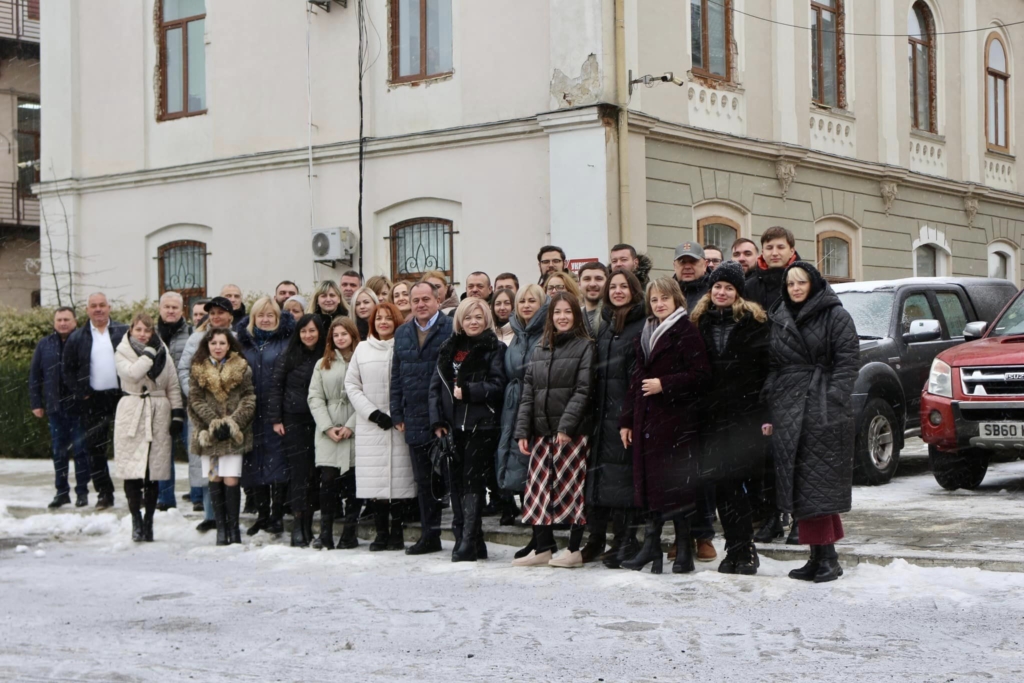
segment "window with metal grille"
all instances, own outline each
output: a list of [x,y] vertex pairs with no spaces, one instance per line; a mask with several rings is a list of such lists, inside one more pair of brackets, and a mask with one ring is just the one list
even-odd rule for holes
[[1005,152],[1009,150],[1008,124],[1009,120],[1008,90],[1009,86],[1009,68],[1004,45],[998,35],[993,33],[988,40],[986,48],[986,133],[988,148]]
[[206,113],[205,44],[205,0],[162,0],[160,10],[160,61],[161,95],[160,120],[167,120]]
[[176,291],[182,295],[187,307],[191,306],[192,300],[206,297],[206,260],[207,254],[206,243],[184,240],[167,243],[158,248],[160,294],[170,291]]
[[710,217],[698,220],[697,241],[703,244],[712,244],[721,248],[724,255],[739,236],[739,225],[729,219],[721,217]]
[[731,53],[732,33],[732,0],[691,0],[690,5],[692,70],[695,74],[716,80],[731,81],[732,57]]
[[930,132],[937,132],[936,119],[936,106],[935,41],[934,21],[930,10],[924,2],[918,0],[912,7],[908,22],[908,42],[910,74],[911,108],[912,124],[914,128]]
[[391,82],[409,82],[449,74],[453,71],[452,22],[452,0],[391,0],[391,21],[390,30],[391,52]]
[[391,226],[392,279],[414,280],[420,278],[426,271],[435,270],[444,272],[450,282],[454,280],[452,263],[453,243],[453,222],[438,218],[415,218]]
[[845,50],[843,0],[811,0],[811,16],[810,21],[812,45],[812,94],[814,102],[824,106],[845,108]]
[[832,232],[826,232],[818,235],[818,258],[822,274],[829,282],[846,282],[853,281],[851,257],[851,244],[849,239],[840,233]]

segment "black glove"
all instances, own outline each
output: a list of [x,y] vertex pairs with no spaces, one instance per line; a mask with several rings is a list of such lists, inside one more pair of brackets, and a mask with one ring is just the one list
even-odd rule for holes
[[170,426],[169,431],[172,437],[176,439],[182,434],[183,430],[183,421],[178,419],[172,419]]
[[156,350],[158,350],[162,348],[161,340],[157,333],[153,333],[149,339],[146,344],[147,347],[151,347]]
[[229,439],[231,435],[230,427],[226,424],[220,424],[216,429],[213,434],[215,438],[221,441],[225,441]]
[[394,426],[391,418],[389,415],[385,414],[378,410],[374,410],[369,419],[376,424],[383,430],[389,430]]

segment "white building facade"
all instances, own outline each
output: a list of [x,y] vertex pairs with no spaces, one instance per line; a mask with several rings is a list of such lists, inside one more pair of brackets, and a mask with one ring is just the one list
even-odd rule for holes
[[[294,279],[304,290],[351,267],[404,280],[428,269],[446,270],[458,284],[474,269],[536,279],[536,251],[544,243],[563,246],[571,259],[606,258],[609,246],[624,240],[652,254],[658,269],[668,270],[674,245],[687,239],[722,243],[781,223],[794,230],[803,257],[822,262],[837,281],[917,274],[1002,274],[1018,283],[1024,204],[1017,185],[1015,79],[1021,49],[1001,25],[1024,19],[1024,8],[990,0],[792,0],[520,0],[514,3],[461,0],[335,0],[315,5],[267,0],[120,0],[95,4],[50,0],[42,5],[42,207],[54,224],[42,234],[42,300],[53,304],[98,289],[123,300],[154,299],[169,288],[194,296],[214,294],[229,281],[250,292],[270,291],[280,279]],[[348,228],[358,245],[351,264],[315,264],[310,245],[312,228]],[[626,78],[672,71],[678,82],[624,90]],[[628,101],[628,123],[618,114]]]

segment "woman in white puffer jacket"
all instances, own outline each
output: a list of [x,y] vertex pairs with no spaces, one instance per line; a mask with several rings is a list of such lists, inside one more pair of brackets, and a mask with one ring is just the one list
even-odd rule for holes
[[389,414],[391,370],[395,328],[402,319],[401,313],[393,303],[380,303],[370,316],[370,329],[368,339],[358,345],[350,361],[345,381],[346,392],[357,413],[355,436],[356,495],[373,507],[376,537],[369,547],[371,551],[404,549],[404,541],[401,512],[405,500],[416,498],[417,492],[409,450],[402,433],[395,429]]

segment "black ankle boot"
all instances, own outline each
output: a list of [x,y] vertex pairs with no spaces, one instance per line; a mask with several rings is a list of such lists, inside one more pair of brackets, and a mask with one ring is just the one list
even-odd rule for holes
[[477,561],[478,539],[477,535],[481,521],[483,496],[479,494],[464,494],[462,498],[463,522],[462,538],[452,557],[452,562]]
[[290,543],[291,547],[309,547],[309,540],[305,534],[305,521],[303,512],[295,512],[293,516],[291,539]]
[[614,569],[620,568],[623,563],[633,558],[639,552],[641,547],[636,534],[636,528],[630,519],[628,524],[624,539],[619,545],[615,557],[604,560],[604,565],[609,568]]
[[514,526],[516,521],[520,515],[520,511],[516,504],[512,495],[507,494],[502,500],[502,513],[499,522],[500,526]]
[[144,541],[143,519],[141,511],[134,511],[131,513],[132,521],[132,541],[139,543]]
[[645,540],[638,553],[632,558],[621,563],[622,568],[638,571],[643,569],[646,564],[652,563],[651,574],[661,574],[663,567],[663,554],[661,550],[661,535],[663,523],[660,519],[650,519],[645,525]]
[[334,515],[321,513],[321,524],[319,536],[312,541],[311,546],[317,549],[324,549],[331,550],[335,549],[333,534]]
[[753,543],[746,543],[735,550],[734,554],[735,562],[733,573],[741,575],[756,575],[759,564],[759,560],[756,548]]
[[757,532],[754,536],[753,540],[757,543],[768,544],[784,535],[784,529],[781,517],[781,513],[775,513]]
[[[388,539],[387,550],[405,550],[404,539],[404,531],[402,519],[402,501],[392,501],[390,505],[390,529],[388,535]],[[440,539],[436,537],[437,545],[437,550],[440,550]]]
[[211,506],[213,507],[217,530],[216,545],[221,546],[228,545],[230,538],[228,531],[225,500],[225,485],[221,482],[210,482],[209,487]]
[[813,578],[814,583],[828,582],[833,581],[843,575],[843,570],[838,561],[838,555],[833,544],[819,546],[819,564],[818,569]]
[[798,523],[795,521],[793,521],[791,526],[790,531],[785,542],[788,545],[801,545],[799,538],[799,532]]
[[339,549],[350,549],[358,547],[359,544],[357,536],[357,514],[353,515],[346,515],[343,519],[343,529],[336,547]]
[[677,574],[686,573],[690,573],[695,570],[693,554],[693,546],[691,540],[690,523],[688,518],[679,517],[675,519],[673,523],[676,536],[675,542],[676,548],[676,556],[672,568],[672,573]]
[[389,534],[389,509],[387,501],[373,501],[367,506],[373,508],[373,515],[376,533],[376,536],[370,545],[369,550],[374,552],[386,550],[388,546]]
[[789,577],[794,579],[806,581],[813,581],[818,571],[820,564],[820,546],[811,545],[810,550],[810,558],[806,564],[802,567],[789,572]]
[[226,524],[226,532],[229,544],[241,544],[241,537],[239,525],[239,519],[241,508],[241,487],[237,486],[224,486],[224,500],[226,514],[225,518]]
[[270,523],[271,505],[270,486],[260,486],[252,488],[255,501],[257,518],[255,522],[247,529],[246,534],[252,536],[256,534],[262,529],[266,529]]

